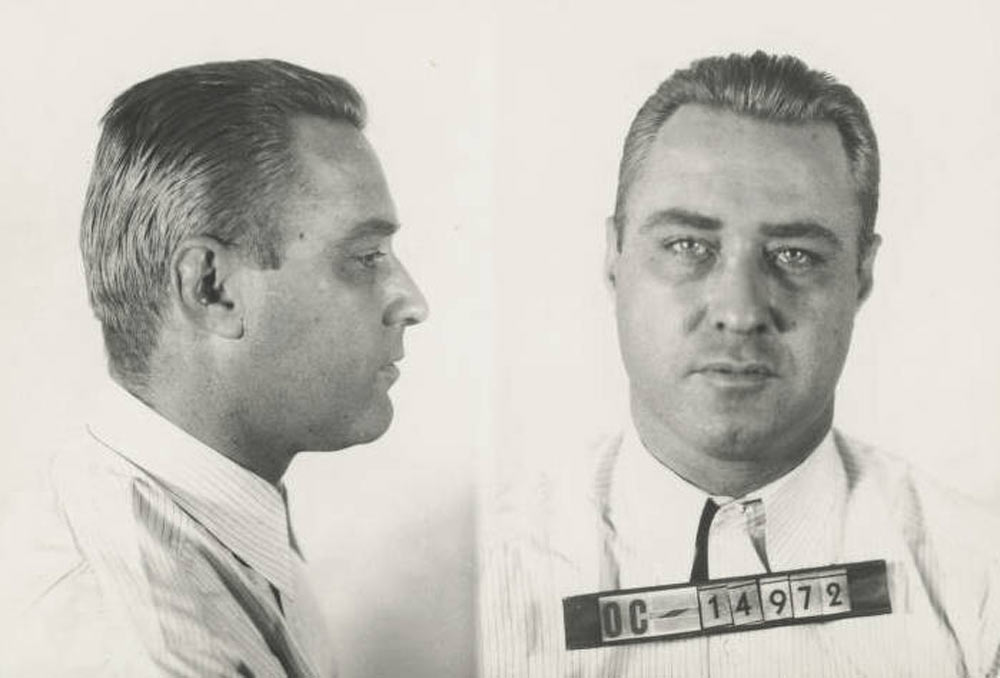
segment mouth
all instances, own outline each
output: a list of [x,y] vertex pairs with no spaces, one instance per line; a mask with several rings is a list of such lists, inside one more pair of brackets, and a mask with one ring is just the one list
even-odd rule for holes
[[378,375],[387,381],[390,386],[394,382],[400,377],[400,371],[395,361],[386,364],[379,368]]
[[698,366],[692,373],[702,377],[717,385],[724,387],[758,387],[779,376],[775,369],[766,363],[756,362],[714,361]]

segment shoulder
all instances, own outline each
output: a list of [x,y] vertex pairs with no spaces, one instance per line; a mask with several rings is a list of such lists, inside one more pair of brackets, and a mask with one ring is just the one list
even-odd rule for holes
[[854,524],[857,529],[869,529],[872,524],[890,525],[891,533],[882,531],[878,534],[900,540],[905,546],[909,561],[918,574],[919,585],[948,624],[966,653],[970,666],[986,666],[1000,660],[1000,514],[990,507],[943,486],[899,457],[879,451],[845,437],[838,446],[844,459],[851,485],[850,491],[856,498]]
[[[199,557],[202,529],[176,504],[168,489],[140,468],[89,436],[76,446],[57,452],[39,491],[23,498],[32,506],[8,529],[20,537],[12,552],[15,576],[13,584],[4,583],[4,603],[14,600],[19,622],[18,637],[24,641],[21,656],[9,658],[33,669],[55,661],[61,675],[71,667],[86,674],[92,665],[97,674],[149,675],[179,657],[197,654],[214,658],[216,651],[205,645],[204,635],[189,632],[205,614],[201,579],[192,576],[192,565]],[[62,653],[50,654],[38,650],[56,644],[67,649]],[[182,640],[189,643],[198,640],[198,650],[178,649]]]
[[481,522],[482,533],[484,580],[507,591],[514,586],[572,590],[596,576],[597,558],[604,517],[600,486],[621,441],[621,433],[610,431],[596,434],[577,445],[553,451],[544,458],[535,459],[534,463],[506,483],[484,505],[484,518]]
[[[103,456],[91,440],[81,439],[78,444],[58,451],[30,488],[22,489],[7,508],[0,529],[4,572],[0,586],[0,600],[11,627],[4,632],[10,644],[0,663],[0,673],[14,675],[113,675],[117,670],[114,656],[130,652],[128,626],[116,618],[114,594],[124,579],[145,580],[140,557],[130,558],[128,554],[140,554],[140,540],[132,516],[133,497],[141,475],[108,450]],[[152,666],[132,662],[131,667],[148,671]]]
[[120,567],[142,567],[142,563],[151,553],[180,556],[185,546],[184,533],[191,522],[190,518],[177,504],[164,486],[137,466],[95,439],[91,439],[77,449],[65,451],[56,457],[52,466],[51,481],[61,514],[83,556],[89,560],[116,565]]
[[[40,471],[5,504],[0,530],[0,603],[4,612],[2,630],[5,639],[4,651],[0,653],[0,675],[58,675],[60,667],[50,664],[61,655],[74,655],[71,661],[80,668],[91,667],[98,673],[104,663],[100,658],[106,649],[102,640],[106,635],[101,627],[103,608],[97,577],[76,543],[48,474]],[[51,647],[60,647],[64,652],[52,653]]]
[[915,467],[901,456],[881,450],[839,432],[836,436],[838,450],[842,458],[852,492],[877,495],[894,519],[923,543],[933,543],[943,550],[960,553],[963,560],[994,566],[1000,558],[1000,511],[940,483],[924,471]]
[[572,446],[546,450],[546,455],[537,455],[513,476],[507,478],[490,492],[485,507],[487,536],[490,543],[547,543],[552,547],[558,541],[554,538],[590,521],[595,513],[600,511],[600,490],[604,478],[621,442],[621,433],[616,431],[602,431]]
[[44,478],[39,482],[37,491],[23,498],[37,508],[36,515],[20,517],[28,524],[24,533],[33,543],[17,555],[22,559],[37,557],[39,549],[49,549],[57,545],[72,561],[88,563],[91,567],[136,565],[140,567],[151,551],[180,555],[187,545],[185,535],[193,521],[178,505],[168,489],[141,468],[94,438],[87,435],[77,446],[60,450],[54,455]]
[[[108,449],[103,449],[91,438],[83,436],[70,447],[65,447],[54,454],[47,465],[36,474],[31,485],[21,489],[6,508],[0,527],[0,547],[4,550],[3,565],[5,573],[1,583],[5,609],[23,612],[29,607],[61,596],[76,589],[92,589],[89,582],[95,578],[94,563],[102,559],[102,552],[120,547],[127,541],[136,542],[134,535],[129,534],[132,497],[140,473]],[[98,595],[99,591],[93,588],[92,595]]]
[[505,483],[483,507],[479,588],[480,656],[483,675],[534,675],[531,667],[540,657],[556,655],[562,649],[562,598],[586,590],[597,590],[602,513],[598,486],[609,459],[613,460],[621,440],[619,432],[605,432],[576,444],[566,444],[557,448],[545,447],[545,452]]

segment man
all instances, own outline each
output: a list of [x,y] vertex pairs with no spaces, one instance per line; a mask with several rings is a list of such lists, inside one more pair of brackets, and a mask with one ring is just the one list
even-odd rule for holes
[[79,446],[55,458],[50,504],[29,516],[31,544],[12,551],[18,559],[7,615],[20,615],[16,637],[4,642],[3,675],[325,676],[334,674],[330,645],[290,527],[282,477],[293,457],[302,450],[335,450],[376,439],[387,429],[393,414],[387,391],[398,376],[405,328],[426,317],[425,301],[391,248],[398,220],[379,162],[363,134],[365,107],[360,95],[344,80],[279,61],[260,60],[205,64],[168,72],[136,85],[117,98],[105,117],[82,220],[81,245],[91,304],[102,326],[112,381],[98,397]]
[[863,104],[851,90],[794,58],[758,53],[700,60],[669,77],[639,110],[625,141],[615,213],[607,227],[606,275],[615,301],[620,346],[630,384],[630,422],[576,466],[544,477],[518,510],[501,517],[497,540],[487,549],[482,600],[482,667],[486,676],[993,676],[1000,666],[1000,553],[997,521],[931,486],[902,463],[832,430],[835,388],[846,356],[855,314],[870,292],[880,237],[874,233],[879,177],[877,142]]

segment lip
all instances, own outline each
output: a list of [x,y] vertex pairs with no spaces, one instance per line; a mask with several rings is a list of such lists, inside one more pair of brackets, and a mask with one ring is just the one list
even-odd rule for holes
[[378,374],[388,380],[390,384],[394,383],[400,376],[400,371],[398,367],[395,363],[389,363],[378,369]]
[[774,377],[778,374],[769,364],[757,361],[731,361],[721,360],[704,363],[696,368],[695,372],[707,372],[740,376]]
[[758,387],[779,376],[777,372],[769,365],[761,362],[713,361],[698,366],[692,373],[705,379],[718,386],[730,388],[749,388]]

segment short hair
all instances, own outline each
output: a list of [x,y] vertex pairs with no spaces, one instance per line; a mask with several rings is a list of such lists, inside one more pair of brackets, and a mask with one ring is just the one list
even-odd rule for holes
[[307,115],[346,121],[361,131],[367,118],[364,101],[355,88],[344,79],[277,60],[246,60],[201,64],[169,71],[135,85],[116,98],[104,116],[83,213],[80,241],[91,307],[101,324],[111,372],[138,386],[146,383],[150,359],[158,341],[170,279],[170,262],[182,240],[194,236],[209,236],[238,247],[262,268],[278,268],[285,247],[277,211],[294,182],[298,168],[293,146],[293,117]]
[[626,136],[620,168],[614,218],[619,250],[624,234],[626,205],[629,189],[640,173],[645,159],[660,128],[679,107],[686,104],[698,104],[764,120],[787,123],[818,122],[829,121],[837,127],[848,160],[860,208],[859,253],[865,252],[873,239],[879,192],[879,155],[876,137],[863,101],[848,87],[839,83],[827,73],[810,69],[804,62],[793,56],[777,56],[758,51],[749,56],[738,54],[711,57],[695,61],[687,68],[675,72],[648,98],[635,117]]

